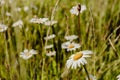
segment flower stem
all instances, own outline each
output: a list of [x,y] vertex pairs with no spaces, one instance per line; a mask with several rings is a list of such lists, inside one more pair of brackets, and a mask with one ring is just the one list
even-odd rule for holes
[[[56,55],[56,61],[57,63],[59,58],[58,57],[58,53],[57,46],[55,40],[55,38],[53,38],[53,40],[54,48],[57,54]],[[53,25],[52,27],[52,31],[54,35],[55,34],[55,30]]]
[[10,62],[9,49],[8,36],[6,31],[3,35],[4,35],[4,39],[5,43],[4,41],[5,45],[5,51],[6,61],[5,59],[6,66],[5,64],[6,68],[8,74],[8,78],[9,80],[11,75],[10,72]]
[[45,58],[43,58],[43,63],[42,68],[41,79],[42,80],[44,79],[44,74],[45,62]]
[[79,39],[81,39],[81,35],[79,34],[81,34],[80,29],[80,14],[78,14],[78,27],[77,31],[78,29],[78,34],[79,38],[78,39],[80,44],[81,44],[81,40]]
[[5,51],[6,55],[6,59],[8,66],[9,64],[9,60],[8,47],[8,43],[6,33],[4,33],[4,37],[5,45],[5,49],[6,53]]
[[[43,39],[42,34],[42,29],[40,28],[42,28],[39,24],[39,30],[40,42],[41,48],[44,48],[43,47],[43,40],[42,37]],[[43,49],[40,50],[42,51]]]
[[90,80],[89,74],[85,65],[83,65],[84,68],[88,78],[88,80]]

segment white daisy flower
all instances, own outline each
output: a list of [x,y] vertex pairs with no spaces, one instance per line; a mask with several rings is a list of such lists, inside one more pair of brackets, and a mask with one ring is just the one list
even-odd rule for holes
[[44,23],[46,26],[50,26],[53,25],[57,23],[57,21],[47,21]]
[[49,45],[45,46],[45,49],[49,49],[53,47],[53,45]]
[[17,7],[16,10],[17,12],[21,12],[22,9],[19,7]]
[[82,65],[88,64],[87,63],[87,62],[85,58],[88,57],[90,57],[89,53],[90,54],[92,54],[92,51],[88,50],[84,50],[84,51],[77,52],[77,53],[70,56],[66,63],[66,67],[69,68],[76,69],[76,68],[81,66]]
[[5,0],[0,0],[0,6],[4,5],[5,4]]
[[55,56],[56,55],[56,51],[48,51],[46,54],[46,56]]
[[20,57],[21,57],[26,60],[32,57],[32,55],[37,54],[37,51],[33,49],[30,50],[26,49],[22,52],[20,52]]
[[76,43],[68,41],[68,42],[63,43],[62,46],[63,49],[67,49],[67,51],[77,50],[75,49],[82,47],[77,43]]
[[46,37],[44,37],[45,40],[49,40],[55,38],[57,36],[54,34],[52,34]]
[[81,9],[80,13],[81,13],[86,10],[86,6],[85,5],[81,5]]
[[11,15],[11,13],[10,12],[6,12],[6,16],[10,17]]
[[39,19],[35,17],[31,19],[30,22],[33,23],[39,23],[38,20]]
[[33,18],[29,21],[32,23],[40,24],[45,22],[49,19],[47,18],[35,18],[37,17]]
[[74,41],[73,40],[78,38],[78,36],[76,35],[68,35],[70,36],[65,36],[65,39],[70,41]]
[[8,27],[6,25],[2,24],[0,24],[0,32],[2,32],[6,31]]
[[120,74],[116,77],[118,79],[116,80],[120,80]]
[[17,26],[21,28],[23,27],[23,21],[21,20],[17,20],[19,21],[14,22],[12,26],[14,27],[18,27]]
[[76,15],[77,17],[78,14],[84,12],[82,11],[86,10],[86,6],[85,5],[81,5],[81,6],[80,13],[79,11],[78,9],[80,6],[80,5],[76,5],[75,7],[74,5],[70,11],[70,13]]
[[[97,80],[96,77],[97,76],[94,76],[90,74],[89,73],[90,80]],[[87,80],[89,80],[87,76],[86,79]]]
[[24,6],[24,10],[26,13],[29,9],[29,7],[28,6]]

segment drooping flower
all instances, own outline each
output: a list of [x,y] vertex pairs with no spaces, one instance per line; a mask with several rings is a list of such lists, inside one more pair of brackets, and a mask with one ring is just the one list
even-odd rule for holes
[[56,51],[48,51],[46,54],[46,56],[55,56],[56,55]]
[[[90,74],[89,73],[90,80],[97,80],[96,77],[97,76],[94,76]],[[89,80],[87,76],[86,79],[87,80]]]
[[78,38],[78,36],[76,35],[68,35],[70,36],[65,36],[65,39],[70,41],[74,41],[73,40]]
[[55,38],[57,36],[54,34],[52,34],[46,37],[44,37],[45,40],[49,40]]
[[[78,16],[78,14],[84,12],[82,11],[86,10],[86,6],[85,5],[81,5],[79,4],[77,5],[72,7],[72,10],[71,8],[70,13],[75,15]],[[79,9],[80,9],[80,10],[79,11]]]
[[8,27],[5,25],[0,23],[0,32],[2,32],[6,31]]
[[17,26],[21,28],[23,27],[23,21],[21,20],[17,20],[19,21],[14,22],[12,26],[14,27],[18,27]]
[[76,54],[72,54],[69,58],[66,63],[66,67],[68,68],[75,69],[78,67],[81,67],[79,66],[83,65],[87,64],[87,62],[85,58],[90,57],[89,53],[90,54],[94,53],[93,52],[89,50],[86,50],[78,52]]
[[50,26],[53,25],[57,23],[57,21],[47,21],[44,23],[46,26]]
[[118,79],[116,80],[120,80],[120,74],[116,77]]
[[35,17],[30,20],[31,23],[42,24],[48,20],[48,18],[39,18]]
[[62,46],[63,49],[67,49],[67,51],[77,50],[75,49],[82,47],[77,43],[76,43],[68,41],[68,42],[63,43]]
[[30,50],[26,49],[22,52],[20,52],[20,57],[21,57],[26,60],[30,58],[35,54],[37,54],[37,51],[33,49]]

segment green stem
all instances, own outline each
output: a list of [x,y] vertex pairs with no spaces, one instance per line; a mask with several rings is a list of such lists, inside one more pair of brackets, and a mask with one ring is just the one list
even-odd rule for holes
[[85,65],[83,65],[84,68],[87,76],[88,78],[88,80],[90,80],[89,74]]
[[9,59],[8,48],[8,44],[6,34],[5,32],[4,34],[5,46],[5,52],[6,50],[5,54],[6,52],[6,58],[8,66],[9,64]]
[[[57,0],[57,1],[52,11],[51,18],[50,17],[51,21],[50,19],[51,22],[54,18],[54,14],[55,16],[56,9],[58,5],[61,0]],[[47,37],[50,32],[50,26],[47,31]],[[49,40],[46,40],[45,45],[47,45],[47,41]],[[45,50],[45,52],[46,52],[46,51]]]
[[78,15],[78,27],[77,31],[78,29],[78,33],[79,39],[78,37],[79,40],[80,45],[81,43],[81,39],[80,41],[81,37],[80,26],[80,12]]
[[9,47],[8,40],[7,42],[8,38],[7,33],[5,31],[3,35],[4,35],[5,46],[5,50],[6,62],[6,67],[8,75],[8,78],[6,79],[10,79],[11,76],[10,71],[10,63],[8,49],[9,51],[8,45]]
[[42,70],[41,76],[41,80],[44,80],[44,69],[45,59],[43,57],[43,61]]
[[[95,35],[96,37],[95,32],[95,24],[93,16],[92,10],[93,9],[89,8],[91,19],[92,31],[92,35],[93,39],[92,37],[93,41],[92,40],[93,48],[92,46],[93,49],[93,53],[94,51],[94,49],[96,44]],[[95,58],[96,54],[94,53],[94,76],[95,74],[95,65],[96,61]]]
[[[55,40],[55,38],[53,38],[54,50],[55,48],[56,53],[58,53],[57,46]],[[53,34],[57,34],[55,32],[54,26],[52,26],[52,27]],[[58,54],[56,54],[56,62],[58,62]]]
[[[39,33],[40,37],[40,40],[41,48],[43,48],[43,43],[42,34],[42,30],[40,24],[39,26],[39,31],[40,35]],[[41,50],[42,52],[42,49]]]

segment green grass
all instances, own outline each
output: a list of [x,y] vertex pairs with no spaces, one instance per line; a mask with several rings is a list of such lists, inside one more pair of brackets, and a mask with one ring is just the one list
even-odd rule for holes
[[[76,51],[85,50],[91,50],[95,53],[88,60],[87,58],[88,64],[87,63],[86,66],[89,74],[95,75],[97,78],[97,80],[116,80],[116,76],[120,73],[120,38],[120,0],[60,0],[56,8],[55,8],[56,0],[14,0],[10,5],[9,0],[5,0],[6,2],[5,4],[0,6],[0,23],[2,23],[8,26],[8,27],[7,31],[0,33],[0,80],[60,80],[61,78],[60,79],[61,74],[65,71],[65,64],[70,55],[76,52],[77,51],[71,52],[66,52],[65,50],[61,49],[61,44],[66,41],[64,38],[65,35],[69,34],[76,34],[77,36],[77,25],[78,27],[77,20],[78,20],[77,16],[73,15],[70,14],[70,9],[75,5],[79,3],[84,4],[87,6],[87,10],[83,12],[80,16],[80,21],[81,28],[80,26],[81,35],[80,33],[82,43],[82,47]],[[54,57],[49,57],[45,55],[45,51],[43,47],[45,46],[45,41],[42,41],[43,39],[47,34],[48,30],[50,30],[48,34],[52,34],[52,28],[44,25],[33,24],[29,22],[31,18],[32,18],[36,15],[39,17],[46,17],[50,19],[54,8],[57,10],[54,13],[53,18],[58,21],[58,23],[54,25],[54,27],[56,35],[55,41],[58,52],[57,55],[58,53],[57,59],[54,55]],[[84,69],[81,65],[81,68],[77,68],[76,70],[70,70],[70,73],[64,78],[61,79],[64,80],[85,80],[86,74]],[[30,49],[34,48],[33,49],[37,50],[39,54],[32,56],[29,60],[25,60],[19,57],[20,54],[25,48]],[[20,19],[23,20],[24,25],[22,29],[18,27],[13,28],[12,25],[15,22]],[[25,6],[29,6],[29,9],[26,13],[23,9],[24,5]],[[20,12],[16,12],[15,10],[17,7],[21,7],[22,9]],[[12,16],[7,18],[6,13],[6,12],[10,12]],[[49,44],[53,43],[52,39],[51,41],[46,42]],[[78,42],[78,40],[75,41]],[[69,32],[68,30],[69,27]]]

